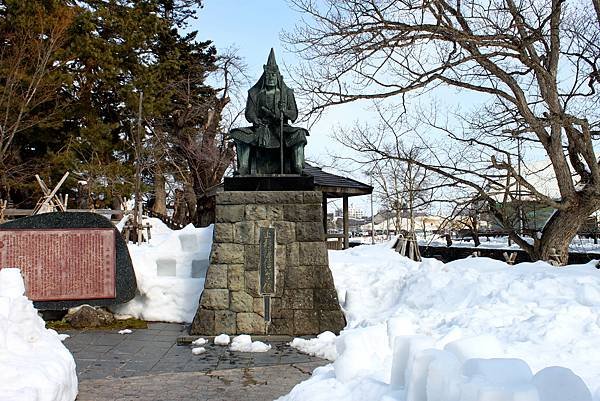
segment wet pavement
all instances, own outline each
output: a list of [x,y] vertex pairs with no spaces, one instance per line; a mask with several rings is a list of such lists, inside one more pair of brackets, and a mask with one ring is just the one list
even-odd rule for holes
[[183,400],[234,400],[241,399],[245,401],[274,399],[289,392],[294,385],[308,378],[314,368],[330,363],[325,360],[300,353],[282,341],[272,342],[264,340],[273,347],[266,353],[231,352],[228,347],[215,345],[211,342],[203,346],[207,351],[199,355],[192,355],[192,345],[177,345],[177,339],[187,335],[187,327],[181,324],[159,323],[149,323],[148,329],[138,329],[129,334],[119,334],[114,331],[67,331],[70,337],[63,342],[73,354],[76,362],[79,381],[79,392],[78,401],[127,400]]

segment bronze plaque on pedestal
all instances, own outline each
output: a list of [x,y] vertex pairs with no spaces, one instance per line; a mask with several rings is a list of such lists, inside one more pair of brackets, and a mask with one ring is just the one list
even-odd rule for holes
[[116,266],[115,233],[112,228],[88,228],[84,229],[22,229],[0,230],[0,267],[19,267],[25,279],[27,297],[34,301],[49,301],[91,299],[107,299],[116,297]]

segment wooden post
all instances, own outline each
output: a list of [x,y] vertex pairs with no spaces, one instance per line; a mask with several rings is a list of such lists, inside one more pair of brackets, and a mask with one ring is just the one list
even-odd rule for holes
[[325,240],[327,240],[328,228],[327,207],[327,197],[326,193],[322,193],[322,214],[323,214],[322,218],[325,236]]
[[138,246],[141,245],[142,239],[142,213],[141,190],[141,175],[142,171],[141,166],[142,140],[142,121],[143,99],[143,92],[140,91],[139,95],[138,116],[138,122],[137,131],[135,137],[135,157],[136,161],[135,165],[136,169],[135,174],[135,205],[133,209],[134,212],[133,217],[133,222],[134,238]]
[[7,206],[7,200],[4,200],[0,199],[0,223],[3,223],[4,221],[4,211],[6,210]]
[[343,225],[344,245],[344,249],[348,249],[349,247],[349,227],[348,196],[344,195],[346,196],[343,196]]

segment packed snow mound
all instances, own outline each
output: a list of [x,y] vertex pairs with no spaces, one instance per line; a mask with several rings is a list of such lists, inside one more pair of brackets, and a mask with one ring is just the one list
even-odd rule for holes
[[150,218],[143,221],[151,224],[151,241],[138,245],[130,243],[128,246],[136,276],[138,291],[134,299],[111,309],[116,313],[150,321],[181,322],[192,322],[204,284],[212,242],[213,226],[202,228],[196,228],[191,224],[180,230],[170,230],[160,219]]
[[[600,401],[600,272],[593,263],[556,268],[544,263],[524,263],[513,266],[486,258],[470,258],[445,264],[429,258],[419,263],[403,258],[385,245],[367,245],[340,251],[330,251],[330,264],[340,301],[348,322],[346,329],[335,340],[336,349],[333,364],[316,370],[309,380],[295,387],[282,401],[318,400],[449,401],[513,401],[552,401],[563,400]],[[312,347],[318,348],[332,342],[316,338]]]
[[335,345],[336,343],[336,335],[329,331],[325,331],[317,336],[317,338],[311,339],[295,338],[289,345],[304,353],[314,356],[334,361],[337,356]]
[[71,354],[61,342],[61,337],[53,330],[46,330],[44,322],[38,315],[31,301],[24,296],[25,290],[19,268],[2,268],[0,272],[0,401],[74,401],[78,392],[78,385],[75,362]]
[[260,353],[269,351],[271,349],[271,345],[266,344],[260,341],[252,341],[251,335],[242,334],[234,337],[231,343],[230,348],[231,351]]
[[230,336],[224,333],[222,333],[214,338],[214,344],[217,345],[224,346],[229,345],[230,341]]

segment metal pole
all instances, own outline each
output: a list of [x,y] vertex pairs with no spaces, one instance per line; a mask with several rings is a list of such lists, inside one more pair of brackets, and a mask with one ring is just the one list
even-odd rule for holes
[[346,195],[347,196],[343,196],[343,225],[344,245],[344,249],[348,249],[349,247],[349,229],[348,196]]
[[370,196],[371,206],[371,244],[373,244],[375,243],[374,232],[374,216],[373,199],[373,195],[371,192]]

